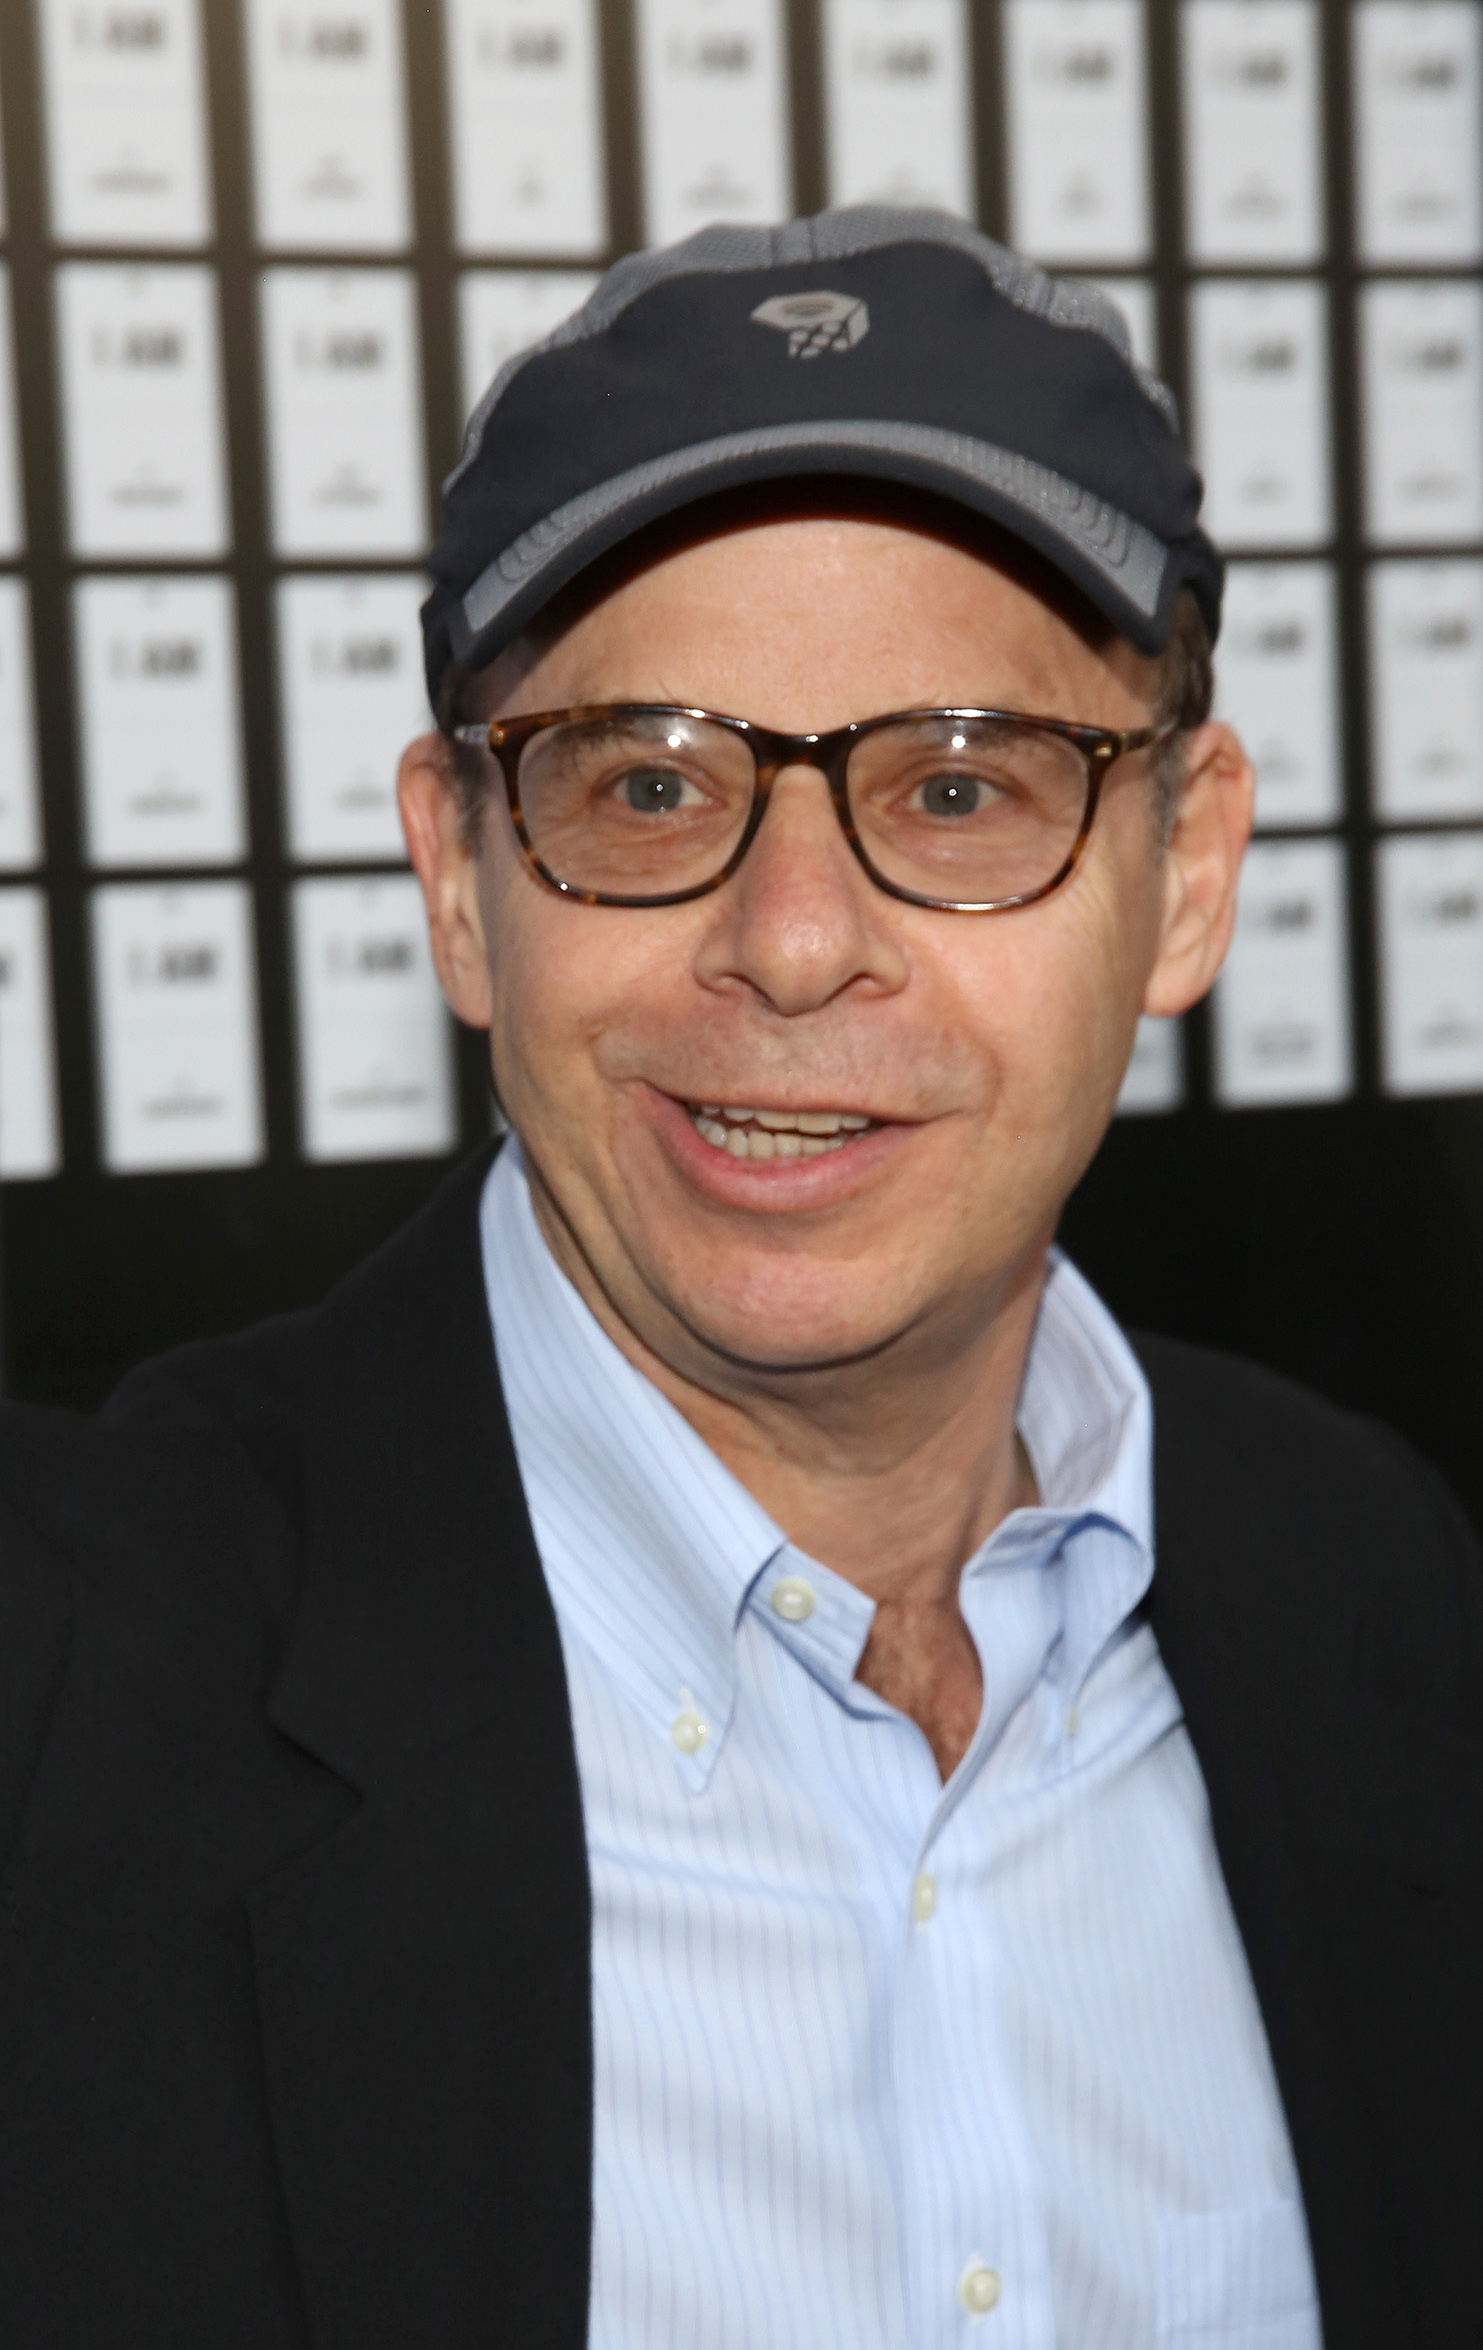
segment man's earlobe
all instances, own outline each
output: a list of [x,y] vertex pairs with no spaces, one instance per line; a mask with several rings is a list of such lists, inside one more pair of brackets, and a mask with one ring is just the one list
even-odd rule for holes
[[1165,893],[1159,949],[1149,978],[1143,1009],[1165,1017],[1186,1010],[1209,990],[1225,957],[1234,925],[1240,866],[1252,830],[1255,775],[1238,737],[1227,724],[1212,721],[1192,731],[1186,746],[1186,778],[1165,855]]
[[415,739],[402,753],[397,780],[398,805],[409,856],[423,892],[433,958],[443,992],[456,1017],[475,1028],[488,1028],[492,1015],[492,997],[475,858],[465,838],[460,800],[452,770],[453,751],[445,736],[436,732]]

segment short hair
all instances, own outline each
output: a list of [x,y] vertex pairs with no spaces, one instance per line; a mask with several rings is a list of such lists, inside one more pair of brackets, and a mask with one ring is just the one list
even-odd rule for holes
[[1153,721],[1159,725],[1172,723],[1176,731],[1155,755],[1154,770],[1156,832],[1159,848],[1166,846],[1173,830],[1187,778],[1188,736],[1210,718],[1214,694],[1213,648],[1206,622],[1191,588],[1183,587],[1176,598],[1169,639],[1159,659]]

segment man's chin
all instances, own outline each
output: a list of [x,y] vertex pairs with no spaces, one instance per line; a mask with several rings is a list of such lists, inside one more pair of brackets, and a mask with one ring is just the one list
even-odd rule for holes
[[[670,1316],[720,1372],[761,1380],[806,1378],[887,1357],[919,1318],[894,1281],[873,1299],[860,1280],[857,1268],[829,1269],[833,1277],[805,1285],[801,1295],[796,1262],[777,1280],[778,1267],[770,1265],[728,1280],[726,1268],[709,1267],[690,1278],[668,1279],[659,1290]],[[692,1362],[687,1374],[706,1384],[704,1373]]]

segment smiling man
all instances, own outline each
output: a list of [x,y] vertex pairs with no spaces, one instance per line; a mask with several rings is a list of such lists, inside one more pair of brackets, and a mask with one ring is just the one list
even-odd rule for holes
[[1252,786],[1240,743],[1208,715],[1221,577],[1164,391],[1132,366],[1116,315],[943,216],[854,211],[765,232],[722,230],[619,265],[576,318],[495,380],[451,484],[425,624],[437,728],[403,756],[402,811],[449,1003],[480,1030],[512,1133],[316,1312],[143,1369],[94,1425],[13,1412],[0,1434],[0,1860],[0,2332],[7,2343],[732,2349],[1443,2350],[1480,2338],[1480,1615],[1477,1552],[1448,1494],[1400,1441],[1254,1369],[1121,1332],[1053,1243],[1059,1212],[1106,1130],[1140,1013],[1178,1014],[1211,985],[1228,940]]
[[[493,1064],[518,1141],[491,1180],[487,1248],[529,1221],[598,1324],[794,1540],[875,1602],[858,1677],[919,1724],[947,1781],[968,1750],[984,1701],[980,1648],[958,1602],[963,1563],[1037,1483],[1016,1412],[1057,1216],[1108,1122],[1140,1009],[1177,1012],[1205,991],[1225,945],[1250,807],[1250,770],[1228,729],[1204,725],[1184,739],[1180,820],[1168,824],[1165,676],[1191,670],[1192,612],[1172,656],[1143,656],[1002,534],[934,504],[810,485],[790,502],[740,491],[639,539],[461,690],[485,715],[408,750],[402,800],[444,984],[459,1016],[491,1032]],[[525,1368],[505,1379],[519,1419]]]

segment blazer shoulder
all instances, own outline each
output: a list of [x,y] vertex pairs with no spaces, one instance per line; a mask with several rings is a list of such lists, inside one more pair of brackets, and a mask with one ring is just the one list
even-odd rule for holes
[[68,1557],[149,1537],[170,1551],[191,1538],[204,1545],[235,1525],[245,1533],[259,1517],[291,1515],[293,1441],[304,1349],[293,1319],[148,1360],[128,1375],[99,1411],[88,1413],[20,1402],[0,1404],[0,1496],[51,1545]]
[[0,1407],[0,1870],[8,1868],[42,1763],[57,1740],[90,1771],[107,1744],[107,1726],[127,1716],[155,1722],[212,1709],[220,1720],[251,1705],[276,1647],[293,1563],[280,1512],[246,1465],[230,1432],[193,1412],[183,1395],[169,1411],[159,1395],[141,1416],[84,1415],[13,1403]]
[[1212,1472],[1221,1461],[1253,1475],[1287,1502],[1300,1498],[1309,1506],[1345,1510],[1371,1506],[1388,1496],[1395,1505],[1438,1509],[1464,1538],[1468,1523],[1444,1479],[1418,1448],[1383,1421],[1337,1404],[1287,1375],[1247,1359],[1159,1335],[1133,1331],[1129,1336],[1149,1381],[1157,1427],[1191,1455],[1191,1464]]
[[1443,1475],[1404,1436],[1375,1418],[1340,1407],[1289,1377],[1244,1359],[1159,1336],[1132,1335],[1153,1397],[1156,1520],[1162,1565],[1168,1552],[1180,1573],[1206,1571],[1266,1608],[1269,1623],[1332,1645],[1342,1624],[1368,1661],[1363,1674],[1394,1692],[1411,1686],[1463,1720],[1472,1713],[1468,1687],[1483,1670],[1483,1555],[1474,1529]]
[[142,1448],[183,1448],[214,1455],[218,1477],[252,1479],[271,1495],[285,1515],[296,1522],[302,1518],[302,1439],[306,1396],[312,1385],[315,1332],[320,1308],[267,1319],[231,1336],[199,1342],[144,1361],[120,1383],[97,1417],[102,1433]]
[[489,1154],[484,1151],[455,1171],[420,1211],[316,1305],[150,1359],[128,1375],[98,1414],[86,1415],[26,1405],[0,1406],[0,1497],[65,1559],[102,1561],[148,1550],[167,1558],[189,1554],[204,1577],[247,1553],[280,1560],[300,1547],[314,1508],[315,1446],[328,1410],[368,1423],[394,1376],[414,1401],[450,1318],[451,1301],[466,1304],[477,1270],[477,1204]]
[[[1248,1432],[1270,1438],[1280,1434],[1284,1442],[1339,1456],[1382,1424],[1337,1404],[1288,1375],[1250,1359],[1156,1333],[1133,1330],[1128,1336],[1147,1376],[1158,1409],[1227,1430],[1238,1443]],[[1411,1452],[1397,1436],[1394,1443]]]
[[363,1409],[410,1364],[421,1368],[441,1341],[453,1306],[477,1291],[476,1313],[483,1312],[478,1249],[478,1204],[493,1151],[483,1147],[445,1177],[419,1211],[349,1271],[317,1304],[149,1359],[126,1378],[104,1408],[102,1418],[149,1442],[204,1436],[208,1427],[229,1438],[239,1457],[290,1516],[303,1519],[307,1452],[321,1407],[338,1399]]

